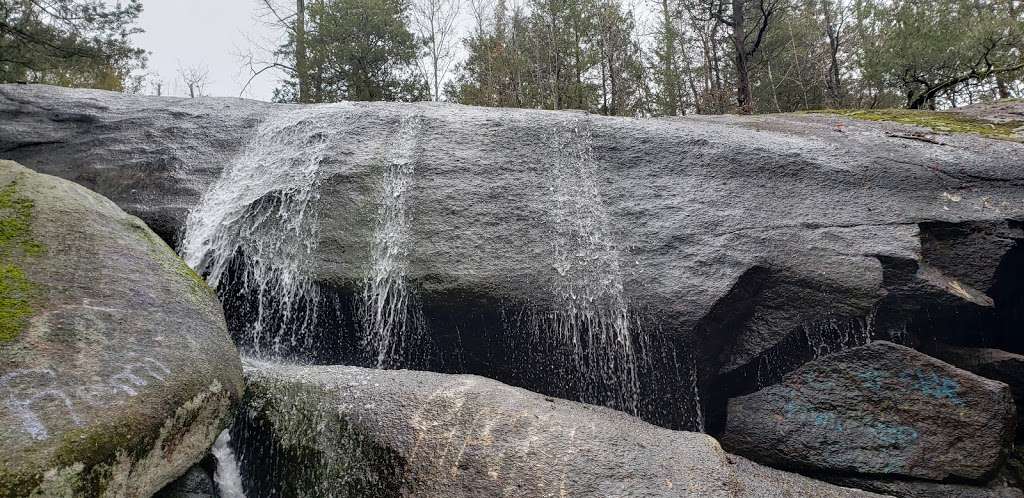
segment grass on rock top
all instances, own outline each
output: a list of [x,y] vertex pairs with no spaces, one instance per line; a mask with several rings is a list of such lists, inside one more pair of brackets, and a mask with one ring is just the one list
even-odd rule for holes
[[1024,126],[1024,121],[1012,121],[997,123],[962,115],[954,112],[899,109],[867,109],[861,110],[851,109],[845,110],[833,110],[811,111],[816,114],[832,114],[857,119],[876,121],[886,121],[929,128],[937,132],[956,133],[973,133],[990,138],[1015,141],[1024,141],[1023,137],[1016,131]]
[[36,291],[36,286],[27,277],[24,271],[16,262],[19,257],[37,257],[45,251],[43,245],[33,239],[31,231],[33,203],[30,199],[19,197],[17,193],[17,180],[0,189],[0,343],[9,342],[17,338],[26,326],[33,312],[31,301]]

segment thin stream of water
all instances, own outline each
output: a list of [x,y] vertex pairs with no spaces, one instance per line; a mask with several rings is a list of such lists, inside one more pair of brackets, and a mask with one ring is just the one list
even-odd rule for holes
[[407,284],[407,270],[409,245],[409,221],[406,213],[408,192],[412,185],[415,166],[414,154],[423,119],[415,114],[403,117],[384,161],[384,175],[380,189],[376,223],[370,245],[370,269],[364,281],[361,299],[361,320],[364,331],[364,344],[370,351],[378,368],[402,366],[403,360],[422,333],[423,324],[415,298]]
[[231,440],[229,432],[226,428],[216,439],[211,451],[215,458],[217,465],[214,476],[220,498],[246,498],[243,488],[238,463],[231,446]]
[[551,169],[554,235],[552,239],[553,267],[556,273],[555,286],[556,310],[544,321],[542,333],[554,334],[556,339],[570,346],[577,371],[612,394],[612,406],[635,414],[639,411],[638,347],[639,324],[634,321],[624,293],[619,248],[610,232],[610,217],[604,204],[598,182],[598,163],[593,156],[593,140],[586,120],[574,119],[556,129],[552,137],[553,160]]

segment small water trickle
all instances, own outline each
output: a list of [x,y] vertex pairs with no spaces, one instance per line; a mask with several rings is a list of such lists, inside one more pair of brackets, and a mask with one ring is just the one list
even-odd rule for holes
[[241,345],[248,353],[258,356],[277,356],[286,341],[300,341],[308,336],[304,332],[315,326],[320,289],[303,272],[317,246],[318,219],[315,207],[322,164],[331,154],[330,133],[344,133],[348,113],[339,112],[346,104],[299,108],[273,115],[263,122],[246,147],[225,169],[220,178],[188,216],[180,253],[187,263],[206,278],[212,288],[219,290],[231,268],[242,258],[240,275],[233,275],[244,294],[254,296],[255,305],[247,317]]
[[379,193],[377,218],[370,244],[370,268],[364,280],[360,306],[360,316],[364,332],[364,344],[370,352],[378,369],[403,365],[403,359],[422,334],[423,322],[414,294],[408,287],[407,278],[409,239],[409,220],[406,212],[408,192],[412,185],[415,166],[415,151],[422,126],[422,116],[410,115],[402,118],[384,161],[384,174]]
[[218,495],[222,498],[246,498],[243,488],[238,463],[231,446],[231,438],[229,432],[226,428],[220,434],[215,441],[211,451],[217,463],[214,478],[218,491]]
[[533,327],[534,333],[554,336],[554,340],[566,346],[578,376],[584,376],[592,397],[583,401],[606,404],[636,414],[640,405],[637,336],[642,333],[631,312],[625,296],[620,265],[620,250],[611,233],[610,218],[602,199],[598,181],[598,163],[593,156],[593,142],[588,123],[576,118],[556,128],[551,137],[552,160],[550,172],[553,234],[551,238],[554,274],[555,309],[547,318]]
[[695,360],[692,355],[688,355],[688,364],[690,387],[691,388],[690,399],[693,407],[692,416],[691,427],[695,428],[697,432],[704,433],[706,429],[700,392],[698,373],[698,368]]
[[807,322],[803,327],[807,343],[813,354],[813,358],[818,358],[839,352],[854,347],[866,345],[871,342],[876,314],[876,310],[872,309],[866,316],[855,318],[830,316],[823,319]]

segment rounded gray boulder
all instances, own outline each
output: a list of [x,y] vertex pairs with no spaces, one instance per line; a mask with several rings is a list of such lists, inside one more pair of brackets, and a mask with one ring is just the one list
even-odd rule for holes
[[239,356],[226,330],[222,309],[213,292],[139,219],[125,213],[111,201],[72,182],[36,173],[10,161],[0,161],[0,428],[0,496],[94,496],[127,497],[150,496],[205,455],[243,389]]

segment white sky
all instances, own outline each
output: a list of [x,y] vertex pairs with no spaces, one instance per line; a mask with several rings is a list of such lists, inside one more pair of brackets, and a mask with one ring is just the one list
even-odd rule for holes
[[[208,68],[210,81],[205,94],[212,96],[238,96],[249,75],[240,56],[250,50],[250,39],[263,43],[269,42],[277,33],[256,19],[259,0],[144,0],[139,26],[146,32],[136,36],[134,43],[150,52],[148,70],[164,81],[163,94],[187,96],[187,88],[182,84],[178,75],[178,67],[199,66]],[[282,74],[268,71],[250,85],[245,97],[269,100]],[[155,93],[149,85],[143,93]]]

